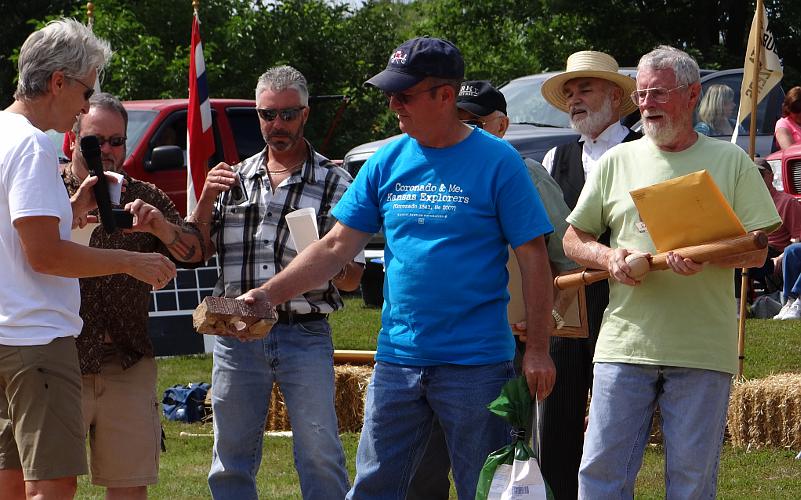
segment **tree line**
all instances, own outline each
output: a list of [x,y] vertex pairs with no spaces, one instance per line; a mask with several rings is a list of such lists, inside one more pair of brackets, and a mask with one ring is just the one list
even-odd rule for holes
[[[397,122],[379,91],[363,87],[363,82],[384,67],[392,49],[408,38],[425,34],[452,40],[464,54],[467,78],[491,80],[496,86],[521,75],[562,69],[569,53],[589,49],[608,51],[623,66],[636,66],[638,57],[660,43],[678,46],[695,56],[702,68],[721,69],[742,66],[755,2],[719,0],[572,0],[483,0],[471,3],[460,0],[416,0],[409,2],[370,0],[358,8],[332,0],[201,0],[199,12],[210,96],[253,99],[256,79],[268,67],[279,64],[292,64],[307,77],[312,95],[347,95],[349,102],[326,154],[340,159],[351,146],[397,133]],[[192,1],[166,2],[162,0],[95,0],[94,31],[111,42],[115,54],[103,77],[102,88],[126,100],[186,97],[192,10]],[[0,35],[0,102],[5,108],[12,100],[16,72],[15,55],[27,35],[50,19],[66,15],[86,22],[86,2],[50,0],[0,1],[5,17]],[[801,84],[801,2],[765,0],[770,24],[785,65],[784,88]],[[316,144],[320,144],[337,112],[338,101],[322,101],[314,106],[306,134]]]

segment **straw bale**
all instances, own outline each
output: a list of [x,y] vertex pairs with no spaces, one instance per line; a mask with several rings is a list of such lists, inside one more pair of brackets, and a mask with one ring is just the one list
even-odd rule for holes
[[728,424],[732,445],[753,448],[772,447],[797,448],[801,447],[801,373],[786,373],[734,384],[729,407]]
[[[373,368],[369,366],[346,365],[335,365],[334,369],[335,375],[335,408],[339,425],[339,432],[359,432],[362,426],[366,391]],[[291,429],[284,399],[277,384],[273,385],[272,394],[269,412],[266,424],[266,431],[286,431]]]

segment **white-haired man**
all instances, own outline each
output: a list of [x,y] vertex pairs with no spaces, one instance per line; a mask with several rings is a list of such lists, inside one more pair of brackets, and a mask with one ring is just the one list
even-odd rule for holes
[[[571,126],[582,135],[577,140],[554,148],[546,154],[543,164],[560,186],[566,203],[570,209],[574,208],[587,176],[592,172],[601,156],[607,151],[618,144],[640,138],[641,134],[632,131],[620,123],[622,117],[637,109],[628,96],[635,88],[635,80],[618,72],[618,64],[614,58],[604,53],[595,51],[581,51],[573,54],[567,60],[566,71],[550,78],[543,84],[542,93],[546,100],[559,109],[569,114]],[[592,360],[603,312],[608,303],[609,289],[605,280],[586,287],[586,302],[589,338],[551,337],[551,355],[557,370],[557,380],[551,395],[544,401],[544,414],[541,441],[543,475],[558,499],[576,498],[578,488],[577,476],[583,447],[585,420],[588,394],[592,386]],[[609,242],[605,234],[600,241]]]
[[[706,168],[747,230],[772,229],[781,222],[755,165],[739,147],[695,133],[691,124],[701,89],[698,65],[686,52],[662,45],[639,59],[636,91],[630,95],[642,112],[645,138],[618,146],[605,155],[590,177],[568,221],[570,225],[563,240],[566,254],[582,265],[610,270],[610,297],[595,352],[593,395],[579,476],[579,498],[631,498],[657,403],[660,411],[666,451],[666,498],[715,498],[718,461],[725,426],[731,379],[737,368],[736,314],[734,309],[732,267],[751,267],[763,263],[767,251],[754,251],[702,265],[673,252],[666,259],[672,271],[648,274],[641,282],[634,279],[624,257],[635,251],[656,252],[647,229],[641,222],[629,191]],[[596,241],[605,231],[610,231],[610,246]]]
[[87,111],[97,75],[112,54],[107,43],[96,38],[88,28],[72,19],[53,21],[29,36],[20,50],[18,83],[14,103],[0,114],[0,259],[8,269],[0,295],[0,490],[7,498],[72,498],[77,486],[76,476],[87,472],[81,404],[81,376],[74,338],[81,333],[79,277],[127,273],[158,288],[175,276],[175,265],[164,255],[89,248],[69,241],[73,221],[83,220],[95,203],[90,188],[98,179],[89,176],[70,200],[59,173],[56,148],[44,132],[50,128],[63,133],[72,128],[77,116]]

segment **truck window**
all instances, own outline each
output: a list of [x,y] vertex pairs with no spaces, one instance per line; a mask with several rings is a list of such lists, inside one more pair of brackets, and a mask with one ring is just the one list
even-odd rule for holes
[[[732,123],[736,120],[740,99],[740,91],[742,83],[742,73],[730,73],[702,81],[702,95],[696,108],[695,127],[697,131],[714,136],[731,136],[731,126],[726,127],[726,123]],[[776,86],[771,91],[759,104],[757,108],[757,134],[773,135],[775,122],[780,115],[781,103],[783,99],[783,93],[780,87]],[[750,126],[750,116],[743,121],[740,130],[740,135],[747,134]]]
[[[146,158],[149,159],[153,148],[163,146],[177,146],[181,148],[184,154],[184,164],[182,168],[186,168],[187,132],[187,114],[186,110],[179,110],[169,115],[155,133],[150,141]],[[209,165],[215,165],[223,160],[223,147],[221,143],[216,116],[216,110],[212,109],[212,114],[213,132],[215,140],[215,152],[209,161]]]
[[138,145],[141,141],[144,134],[157,115],[157,112],[153,111],[128,110],[127,141],[128,157],[137,149]]
[[234,138],[240,161],[250,157],[261,151],[265,145],[261,132],[259,123],[255,108],[249,107],[231,107],[226,109],[226,114],[228,118]]

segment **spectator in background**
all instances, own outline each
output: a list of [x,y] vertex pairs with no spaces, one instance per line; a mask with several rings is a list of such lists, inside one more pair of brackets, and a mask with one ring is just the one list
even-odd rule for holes
[[734,92],[728,85],[720,84],[714,84],[707,88],[701,100],[698,111],[698,115],[699,121],[694,128],[697,132],[710,136],[715,136],[732,135],[736,124],[732,114],[735,112]]
[[775,139],[779,149],[784,149],[795,144],[801,143],[801,86],[797,86],[790,89],[785,96],[782,108],[782,117],[775,123]]
[[79,278],[125,273],[160,289],[175,275],[175,267],[165,255],[92,248],[71,242],[71,227],[85,224],[87,212],[97,205],[90,190],[98,178],[89,176],[70,199],[60,176],[57,150],[44,131],[68,132],[79,115],[88,111],[98,73],[112,56],[108,43],[97,38],[87,27],[70,18],[52,21],[26,38],[18,57],[19,76],[13,104],[0,114],[0,261],[4,265],[3,285],[0,289],[0,494],[7,498],[72,499],[78,486],[76,476],[87,472],[84,425],[81,407],[81,376],[75,341],[81,331]]
[[[77,341],[82,378],[83,417],[90,447],[91,481],[106,488],[106,499],[147,499],[147,485],[157,483],[161,433],[159,409],[156,394],[157,371],[152,344],[147,330],[148,310],[152,287],[126,274],[117,274],[110,276],[80,278],[82,331]],[[191,259],[201,253],[202,245],[196,230],[183,224],[177,209],[167,195],[154,185],[131,178],[122,169],[126,154],[127,113],[121,102],[110,94],[92,95],[88,112],[80,116],[71,135],[71,162],[65,165],[62,175],[69,194],[74,194],[89,175],[88,167],[79,147],[81,137],[96,136],[100,144],[103,170],[125,174],[127,184],[120,203],[135,215],[133,231],[107,233],[101,225],[94,229],[88,245],[94,248],[124,249],[134,252],[157,252],[179,261]]]

